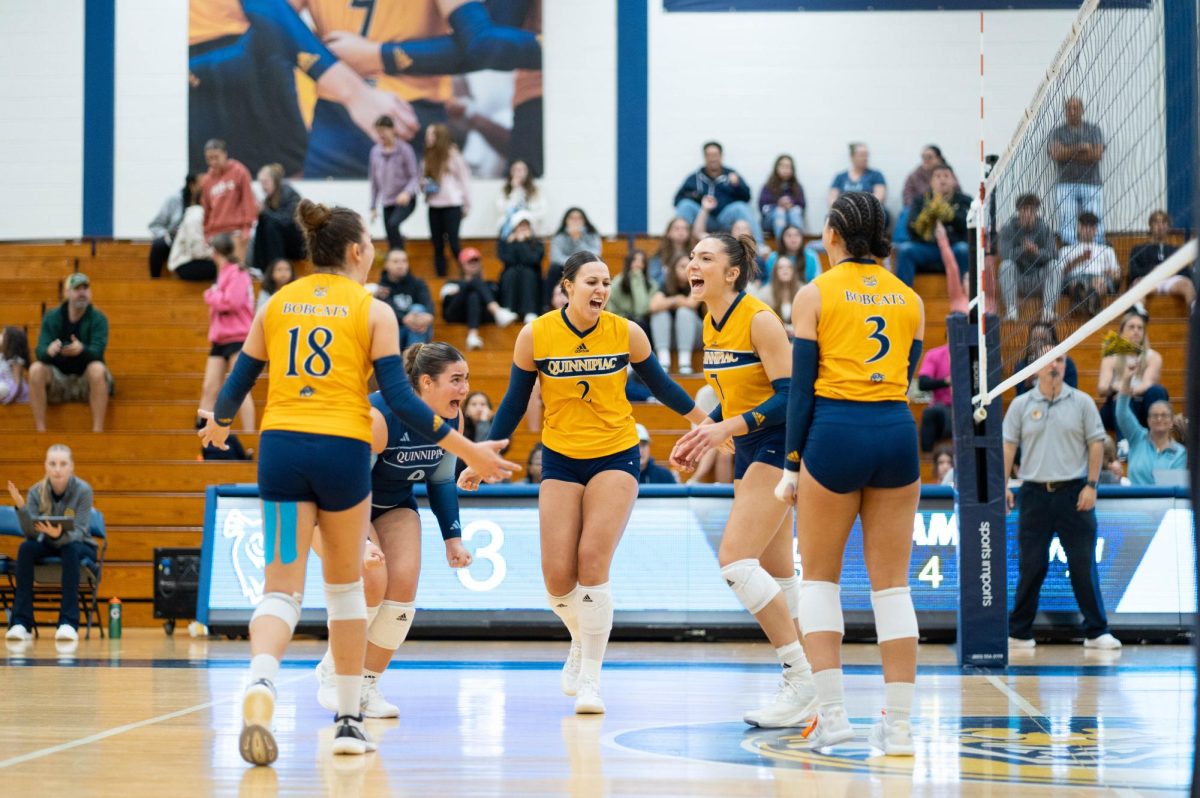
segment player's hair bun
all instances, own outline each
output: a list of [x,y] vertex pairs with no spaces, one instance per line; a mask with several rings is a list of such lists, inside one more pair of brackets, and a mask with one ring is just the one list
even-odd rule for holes
[[297,220],[307,231],[315,232],[326,225],[332,217],[334,211],[327,206],[308,199],[302,199],[297,210]]

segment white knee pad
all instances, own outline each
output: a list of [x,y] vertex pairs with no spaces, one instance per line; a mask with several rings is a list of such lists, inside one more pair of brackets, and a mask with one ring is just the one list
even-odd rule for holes
[[377,615],[368,627],[367,641],[380,648],[393,651],[399,648],[406,638],[412,624],[415,613],[414,604],[384,600]]
[[917,620],[909,586],[905,586],[871,592],[871,601],[874,613],[878,642],[882,643],[898,639],[919,637]]
[[300,618],[301,608],[299,600],[292,595],[279,592],[265,593],[252,615],[251,624],[257,618],[270,616],[280,619],[288,625],[290,631],[294,632]]
[[756,614],[769,604],[780,591],[780,586],[761,566],[756,559],[742,559],[722,567],[721,573],[728,585],[745,608],[752,614]]
[[775,580],[785,597],[788,607],[790,616],[794,619],[798,620],[800,616],[800,581],[798,577],[794,575],[786,578],[775,577]]
[[361,578],[352,583],[334,584],[326,582],[324,586],[326,599],[327,617],[330,622],[339,621],[367,620],[367,610],[363,582]]
[[801,583],[800,622],[805,634],[820,632],[833,632],[844,636],[844,620],[840,600],[840,585],[836,583],[806,580]]
[[580,631],[585,634],[607,634],[611,631],[613,623],[613,600],[609,582],[596,586],[579,586],[576,590],[576,598],[578,610],[578,620]]

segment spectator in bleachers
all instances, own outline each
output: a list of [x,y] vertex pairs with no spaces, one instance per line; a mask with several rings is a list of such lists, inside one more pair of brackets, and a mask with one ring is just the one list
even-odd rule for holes
[[1056,206],[1059,214],[1060,226],[1059,233],[1064,245],[1072,245],[1078,242],[1076,221],[1080,214],[1086,212],[1096,217],[1096,241],[1103,241],[1103,195],[1100,163],[1105,153],[1106,146],[1102,130],[1096,125],[1083,121],[1084,105],[1080,97],[1072,96],[1065,103],[1065,122],[1051,132],[1048,145],[1049,154],[1056,166]]
[[972,199],[956,189],[956,181],[952,169],[944,163],[933,168],[930,190],[916,199],[910,209],[908,225],[909,240],[896,245],[896,276],[911,287],[916,273],[944,273],[945,269],[935,237],[937,223],[942,222],[961,275],[966,273],[969,251],[967,225],[967,215]]
[[760,265],[763,284],[769,283],[772,276],[775,264],[779,258],[786,257],[790,259],[795,269],[799,272],[803,269],[802,278],[804,283],[810,282],[820,274],[819,262],[815,257],[810,260],[806,257],[802,231],[799,227],[788,225],[777,240],[777,249],[769,254]]
[[106,315],[93,306],[89,277],[76,271],[64,280],[64,303],[44,314],[35,353],[37,362],[31,363],[29,371],[29,398],[36,431],[46,432],[45,417],[47,403],[86,402],[90,405],[93,432],[102,432],[109,398],[113,391],[114,381],[104,361],[109,331]]
[[804,191],[796,175],[794,161],[791,156],[785,154],[777,157],[770,176],[760,191],[758,202],[763,222],[771,231],[778,246],[785,227],[793,226],[803,231],[806,202]]
[[1173,438],[1174,413],[1169,400],[1157,400],[1148,407],[1145,426],[1132,411],[1133,382],[1137,369],[1137,360],[1121,356],[1117,368],[1122,371],[1119,386],[1115,414],[1120,433],[1128,443],[1128,476],[1133,485],[1156,485],[1155,472],[1165,470],[1182,470],[1187,468],[1187,453],[1185,447]]
[[640,423],[636,425],[639,442],[640,468],[639,484],[677,484],[677,479],[672,471],[655,463],[651,455],[651,437],[646,427]]
[[918,374],[918,389],[930,393],[930,401],[922,413],[920,432],[921,451],[926,452],[933,451],[937,443],[952,436],[952,399],[949,344],[942,344],[927,351],[924,356]]
[[526,211],[518,211],[512,215],[509,235],[499,240],[497,246],[497,255],[504,265],[500,278],[500,304],[528,323],[537,318],[543,302],[541,266],[545,251],[544,243],[534,235],[532,216]]
[[[1058,346],[1059,340],[1055,324],[1050,321],[1035,321],[1029,328],[1024,355],[1017,360],[1013,367],[1012,374],[1016,374],[1033,361],[1032,353],[1037,352],[1046,347]],[[1074,361],[1068,354],[1066,361],[1064,383],[1073,388],[1078,389],[1078,370]],[[1037,379],[1036,374],[1030,376],[1015,386],[1016,395],[1021,395],[1033,387]]]
[[999,246],[1001,258],[999,281],[1004,298],[1006,319],[1013,322],[1019,318],[1020,297],[1041,289],[1043,296],[1043,315],[1050,318],[1054,314],[1061,277],[1059,273],[1060,264],[1055,255],[1054,235],[1049,226],[1040,216],[1041,201],[1035,194],[1021,194],[1016,201],[1017,214],[1004,224],[999,233]]
[[431,242],[433,247],[435,271],[438,277],[445,277],[447,273],[445,247],[447,243],[456,259],[460,254],[459,230],[462,220],[470,211],[470,184],[469,169],[458,147],[452,140],[446,124],[430,124],[425,130],[425,148],[422,163],[422,189],[426,197]]
[[[56,557],[62,560],[61,597],[56,640],[72,642],[78,641],[80,564],[84,559],[96,557],[95,543],[90,535],[90,523],[93,506],[93,492],[90,484],[75,476],[71,450],[66,445],[56,444],[48,448],[45,461],[45,477],[30,488],[24,498],[12,481],[8,481],[7,488],[16,509],[19,521],[26,538],[18,548],[15,593],[10,626],[5,639],[23,642],[31,640],[34,626],[33,595],[35,566],[47,558]],[[67,529],[63,523],[43,519],[72,517],[71,529]]]
[[[216,283],[204,292],[204,299],[209,308],[209,322],[208,339],[211,345],[206,361],[200,401],[200,410],[210,411],[214,409],[217,397],[227,373],[231,372],[249,332],[255,313],[255,301],[251,277],[245,265],[238,261],[233,235],[222,233],[213,238],[212,245],[219,270]],[[244,434],[256,433],[256,412],[252,396],[247,394],[239,412]],[[203,426],[203,421],[198,420],[197,427]]]
[[785,328],[790,336],[792,332],[791,317],[792,304],[798,291],[805,285],[805,281],[801,280],[792,257],[782,256],[777,258],[769,281],[763,284],[749,283],[747,290],[772,308],[784,323]]
[[204,209],[197,194],[193,204],[186,208],[180,225],[172,241],[167,267],[172,274],[186,281],[211,282],[216,279],[217,269],[209,239],[204,230]]
[[651,337],[656,356],[665,369],[670,369],[672,350],[676,353],[677,372],[681,374],[693,374],[692,353],[700,343],[702,330],[701,303],[691,298],[691,287],[687,272],[690,256],[679,256],[668,270],[662,287],[652,296],[649,307],[650,313]]
[[382,208],[383,221],[389,249],[405,249],[405,240],[399,226],[415,211],[420,178],[415,152],[408,142],[397,136],[393,119],[385,114],[374,123],[379,142],[371,148],[368,163],[368,179],[370,187],[371,222],[376,221]]
[[478,442],[487,440],[491,427],[494,410],[490,399],[483,391],[475,391],[468,394],[463,405],[464,424],[463,435],[470,440]]
[[551,240],[550,262],[546,278],[546,304],[550,304],[550,294],[554,286],[561,283],[563,266],[568,258],[577,252],[584,251],[590,252],[598,256],[602,255],[602,241],[598,232],[580,207],[570,207],[564,214],[558,229]]
[[540,441],[533,445],[528,455],[527,460],[525,483],[538,484],[542,482],[542,464],[544,446]]
[[1089,316],[1095,316],[1103,306],[1105,297],[1117,292],[1121,271],[1114,249],[1098,238],[1099,222],[1097,216],[1089,212],[1079,214],[1077,225],[1077,242],[1064,247],[1059,256],[1059,267],[1063,282],[1063,291],[1069,295],[1077,311],[1082,310]]
[[633,321],[648,331],[649,327],[650,301],[658,288],[647,275],[648,261],[645,252],[639,249],[633,249],[626,255],[622,272],[614,279],[607,309],[611,312]]
[[473,247],[466,247],[459,252],[461,274],[459,280],[446,281],[441,290],[441,297],[444,320],[451,323],[465,323],[468,328],[466,343],[468,349],[475,350],[482,349],[483,341],[478,331],[483,322],[493,321],[502,329],[517,319],[516,314],[500,306],[496,299],[498,286],[484,279],[482,267],[481,253]]
[[27,336],[23,328],[15,326],[7,326],[0,333],[0,405],[29,402],[29,388],[27,375],[30,358]]
[[257,221],[259,210],[253,191],[250,173],[242,163],[229,157],[225,141],[212,139],[205,143],[205,154],[208,170],[201,178],[201,205],[203,209],[203,226],[205,239],[210,240],[219,233],[230,233],[234,235],[235,248],[239,262],[244,261],[251,229]]
[[[1128,359],[1133,371],[1131,377],[1131,408],[1141,426],[1148,426],[1148,410],[1156,403],[1169,401],[1169,393],[1161,383],[1163,360],[1162,355],[1152,348],[1149,340],[1147,319],[1135,310],[1130,310],[1122,318],[1117,332],[1129,342],[1143,349],[1136,358]],[[1105,401],[1100,411],[1107,431],[1117,430],[1116,406],[1115,402],[1122,378],[1124,356],[1110,355],[1101,359],[1098,377],[1098,396]]]
[[[843,192],[858,191],[873,193],[882,205],[886,200],[887,186],[883,174],[869,167],[869,149],[865,143],[853,142],[848,145],[851,163],[850,169],[837,173],[833,178],[827,197],[827,206],[831,207]],[[819,262],[818,253],[825,252],[822,240],[818,237],[806,245],[806,273],[814,272],[819,274]]]
[[905,209],[910,208],[918,198],[930,191],[933,171],[935,167],[946,164],[944,156],[938,146],[931,144],[924,147],[921,152],[919,165],[907,176],[902,191],[902,204]]
[[382,272],[375,290],[375,296],[390,306],[396,315],[400,330],[400,345],[403,352],[412,344],[431,342],[433,336],[434,306],[430,290],[424,280],[411,274],[408,254],[402,249],[392,249],[386,255]]
[[149,269],[151,278],[158,278],[167,262],[171,253],[172,243],[183,220],[185,210],[198,202],[200,179],[195,175],[189,173],[185,179],[185,184],[181,191],[175,192],[168,196],[149,225],[152,238],[149,257]]
[[523,160],[514,160],[509,165],[507,178],[497,199],[496,204],[499,220],[499,239],[506,239],[514,228],[513,216],[519,212],[524,212],[528,218],[535,236],[542,235],[546,203],[542,192],[530,172],[528,165]]
[[254,234],[249,266],[263,273],[280,257],[295,261],[305,258],[304,237],[295,216],[301,197],[295,189],[285,181],[283,167],[274,162],[261,167],[257,177],[264,197]]
[[706,212],[706,232],[718,231],[729,231],[736,220],[741,219],[749,223],[754,239],[761,246],[763,242],[762,230],[750,204],[751,190],[744,178],[736,171],[723,165],[723,147],[717,142],[711,141],[703,144],[704,165],[686,178],[675,196],[675,214],[693,224],[702,209]]
[[277,260],[264,272],[256,302],[256,310],[262,308],[278,290],[296,279],[294,268],[289,260],[281,258]]
[[955,483],[955,455],[953,445],[946,443],[942,443],[935,447],[933,454],[934,466],[934,477],[933,484],[953,487]]
[[[1171,226],[1171,219],[1165,210],[1155,210],[1149,217],[1150,242],[1135,246],[1131,252],[1127,279],[1130,288],[1175,252],[1179,247],[1166,242]],[[1156,293],[1180,296],[1189,306],[1195,301],[1196,295],[1192,266],[1186,266],[1174,276],[1168,278],[1157,286]]]
[[[707,482],[729,484],[733,482],[734,466],[734,454],[723,447],[715,447],[710,449],[702,456],[695,469],[687,480],[687,484],[697,484]],[[718,397],[711,385],[705,383],[698,390],[695,396],[696,404],[706,413],[711,413],[718,403]]]
[[1099,484],[1107,484],[1128,485],[1132,484],[1124,472],[1124,468],[1119,458],[1117,445],[1112,436],[1106,434],[1104,441],[1104,446]]
[[674,217],[669,223],[662,237],[659,242],[659,246],[650,260],[648,273],[650,278],[656,285],[661,286],[665,280],[666,270],[680,256],[690,256],[690,252],[696,241],[692,236],[690,223],[681,217]]

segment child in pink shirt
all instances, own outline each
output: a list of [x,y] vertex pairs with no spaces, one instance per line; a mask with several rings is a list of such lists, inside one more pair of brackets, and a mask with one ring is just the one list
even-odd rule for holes
[[[234,238],[228,233],[222,233],[215,236],[211,242],[218,271],[216,283],[204,292],[204,298],[209,307],[210,322],[208,339],[212,345],[206,363],[200,406],[201,410],[211,411],[226,375],[232,368],[248,334],[255,314],[255,304],[252,280],[248,271],[236,258]],[[249,435],[256,431],[255,409],[252,397],[248,395],[240,409],[243,431]]]

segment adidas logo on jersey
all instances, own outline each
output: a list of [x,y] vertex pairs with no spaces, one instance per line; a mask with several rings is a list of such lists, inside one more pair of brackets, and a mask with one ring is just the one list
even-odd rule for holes
[[589,603],[593,603],[593,601],[590,596],[590,594],[585,594],[583,598],[582,597],[582,602]]
[[590,351],[584,342],[581,342],[575,350],[576,354],[588,352]]
[[410,442],[410,440],[409,436],[406,432],[401,438],[401,442]]

